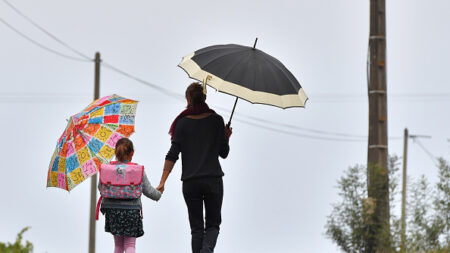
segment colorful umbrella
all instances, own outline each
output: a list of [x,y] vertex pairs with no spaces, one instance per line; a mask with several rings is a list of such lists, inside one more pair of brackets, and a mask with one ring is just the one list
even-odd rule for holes
[[137,105],[137,101],[124,98],[114,94],[114,95],[104,97],[94,101],[81,112],[70,117],[68,124],[62,135],[58,141],[49,166],[47,183],[47,187],[55,187],[64,189],[69,191],[86,179],[92,175],[96,174],[100,167],[100,163],[107,163],[113,158],[115,145],[118,140],[124,137],[129,137],[134,131],[135,114]]

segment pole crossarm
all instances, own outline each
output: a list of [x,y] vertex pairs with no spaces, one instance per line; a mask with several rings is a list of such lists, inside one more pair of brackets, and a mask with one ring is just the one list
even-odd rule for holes
[[409,138],[413,139],[420,138],[425,138],[429,139],[433,137],[432,136],[424,135],[409,135]]

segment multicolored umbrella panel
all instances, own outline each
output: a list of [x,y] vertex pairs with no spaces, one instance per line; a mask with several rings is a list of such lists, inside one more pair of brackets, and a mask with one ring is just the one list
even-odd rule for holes
[[125,98],[114,94],[94,101],[81,112],[70,117],[68,124],[62,135],[58,141],[49,166],[47,183],[47,187],[56,187],[69,191],[89,177],[97,173],[101,163],[107,163],[113,158],[115,145],[119,139],[130,136],[134,132],[135,114],[138,101]]

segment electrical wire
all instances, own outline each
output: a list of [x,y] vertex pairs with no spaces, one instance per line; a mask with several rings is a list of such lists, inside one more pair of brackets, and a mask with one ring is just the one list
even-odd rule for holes
[[[367,138],[367,136],[361,135],[356,135],[343,133],[335,132],[324,131],[313,129],[301,127],[299,126],[282,123],[279,123],[257,117],[242,113],[239,113],[238,116],[251,119],[256,121],[263,122],[269,124],[278,126],[292,129],[296,130],[300,130],[308,132],[310,132],[318,134],[331,135],[343,137],[363,138]],[[216,108],[229,113],[231,112],[230,110],[219,106],[216,106]]]
[[[165,94],[180,101],[184,101],[185,98],[181,94],[173,92],[160,86],[154,84],[137,77],[118,68],[113,66],[110,64],[103,61],[103,65],[108,68],[120,74],[144,84]],[[253,120],[270,124],[289,128],[297,130],[307,131],[321,134],[330,135],[335,135],[348,137],[363,138],[367,138],[366,136],[362,136],[339,133],[329,132],[311,129],[294,126],[292,125],[276,123],[275,122],[263,119],[248,115],[244,116]],[[290,131],[278,130],[272,127],[269,127],[241,119],[237,119],[237,121],[256,126],[263,128],[267,130],[280,131],[286,134],[292,134],[302,137],[325,140],[350,141],[350,142],[363,141],[368,141],[361,139],[341,139],[325,137],[311,136]],[[224,111],[230,112],[230,110],[220,107],[216,107]]]
[[[402,98],[441,98],[441,97],[445,98],[449,98],[450,96],[450,92],[444,92],[442,93],[390,93],[389,96],[391,98],[397,98],[395,99]],[[365,98],[365,94],[355,93],[315,93],[314,96],[315,99],[346,99],[344,100],[351,99],[356,99]]]
[[[4,100],[8,98],[19,98],[22,102],[26,99],[44,97],[47,102],[53,97],[59,97],[66,102],[73,98],[79,99],[80,98],[86,98],[92,96],[88,93],[65,93],[43,92],[5,92],[7,93],[0,92],[0,97]],[[270,126],[258,124],[253,122],[242,119],[240,118],[248,118],[244,114],[240,113],[240,115],[235,117],[235,121],[254,126],[268,130],[275,131],[284,131],[284,133],[298,135],[298,137],[305,137],[305,134],[294,131],[286,131],[275,128]],[[347,138],[340,139],[327,136],[310,136],[311,139],[321,139],[328,140],[347,141],[354,142],[358,141],[362,142],[367,140],[367,136],[360,135],[361,139],[356,136],[344,134],[341,136],[354,137],[353,139]],[[273,122],[255,117],[251,117],[251,119],[257,121],[265,123],[279,125]],[[333,132],[318,131],[317,130],[318,134],[327,135],[333,134]],[[218,106],[213,107],[225,111],[230,112],[230,110],[227,110]],[[184,97],[182,100],[180,95],[177,97],[173,97],[178,100],[184,102]],[[314,129],[304,128],[295,129],[293,130],[312,130]],[[389,137],[390,140],[395,139],[400,139],[403,137]],[[290,127],[295,127],[295,126],[285,124]],[[283,126],[283,124],[278,126]]]
[[263,125],[248,121],[240,119],[236,119],[236,120],[244,123],[250,125],[260,128],[268,130],[279,133],[281,133],[293,136],[311,139],[320,140],[332,141],[345,142],[367,142],[367,140],[363,140],[344,138],[337,138],[325,137],[309,135],[297,133],[295,132],[278,129],[271,127]]
[[[93,61],[95,60],[87,56],[78,50],[72,47],[44,28],[36,22],[26,15],[10,2],[6,0],[1,0],[6,4],[14,11],[25,19],[34,26],[47,35],[68,49],[89,61]],[[421,98],[428,97],[439,97],[450,98],[450,93],[430,93],[426,94],[422,93],[413,93],[409,94],[392,94],[388,97],[408,97],[406,98],[417,97]],[[347,100],[349,96],[350,97],[361,98],[363,97],[359,94],[338,94],[338,96],[335,94],[329,94],[323,93],[325,94],[320,94],[315,97],[320,99],[320,96],[330,96],[334,99],[343,99]],[[366,68],[367,78],[367,83],[369,83],[370,75],[369,69],[370,65],[370,39],[369,41],[367,56]],[[329,102],[327,101],[320,101],[323,102]],[[122,70],[115,68],[120,71]],[[115,67],[109,65],[113,68]],[[147,83],[147,81],[143,81]]]
[[[268,124],[291,129],[304,131],[318,134],[344,137],[359,138],[357,139],[342,139],[307,135],[294,132],[281,130],[237,118],[239,119],[236,120],[249,124],[270,130],[303,137],[315,139],[341,141],[349,141],[353,142],[362,141],[366,141],[367,136],[324,131],[312,129],[286,124],[282,124],[248,115],[241,115],[250,119]],[[34,44],[57,55],[74,60],[83,61],[94,61],[90,58],[61,40],[31,19],[8,1],[7,0],[3,0],[9,7],[41,31],[68,49],[85,59],[81,59],[66,55],[54,50],[39,43],[19,31],[2,19],[0,20],[11,29]],[[143,84],[144,84],[160,92],[178,100],[184,101],[184,97],[180,94],[176,93],[130,74],[106,62],[102,61],[103,65],[107,68]],[[230,112],[228,109],[220,108],[225,111]],[[369,51],[367,55],[370,55]]]
[[106,62],[102,61],[102,65],[107,68],[118,73],[136,81],[146,85],[162,93],[175,99],[183,101],[185,97],[180,94],[171,91],[160,86],[154,84],[150,82],[146,81],[120,69]]
[[18,29],[15,28],[10,24],[4,20],[5,19],[0,18],[0,22],[2,23],[16,33],[35,45],[45,50],[61,57],[62,57],[73,60],[87,62],[88,60],[70,56],[59,52],[48,47],[34,40],[18,30]]
[[[102,65],[109,69],[150,87],[160,92],[178,100],[184,101],[184,97],[180,94],[171,91],[137,77],[114,66],[102,60]],[[358,135],[345,134],[343,133],[329,132],[318,130],[305,128],[287,124],[282,124],[263,119],[248,115],[242,115],[247,118],[273,125],[299,130],[320,134],[360,138],[366,138],[366,136]],[[353,142],[358,141],[364,141],[366,140],[344,139],[330,138],[326,137],[310,136],[302,134],[281,130],[277,130],[273,128],[253,123],[243,120],[237,119],[239,121],[256,126],[267,129],[267,130],[280,131],[286,134],[293,134],[302,137],[325,140],[349,141]],[[84,61],[92,61],[89,59],[81,59],[66,55],[49,48],[35,41],[29,37],[25,35],[13,27],[7,22],[0,18],[0,21],[16,32],[20,35],[42,48],[47,50],[60,56],[75,60]],[[225,111],[230,112],[228,109],[220,108]]]
[[[11,25],[2,19],[0,20],[11,29],[31,42],[36,45],[42,48],[60,56],[75,60],[84,61],[92,61],[91,59],[80,52],[74,49],[63,42],[33,21],[21,12],[7,1],[3,0],[6,3],[18,13],[42,31],[54,39],[74,52],[80,55],[86,59],[81,59],[66,55],[54,50],[39,43],[22,33],[15,28]],[[125,76],[150,87],[160,92],[178,100],[184,101],[184,96],[161,87],[150,82],[146,81],[120,69],[107,62],[102,61],[102,65],[107,68]],[[276,125],[293,129],[297,130],[301,130],[320,134],[341,136],[348,137],[355,137],[364,138],[364,136],[360,136],[340,133],[336,133],[304,128],[296,126],[285,124],[281,124],[248,115],[242,115],[251,119],[269,124]],[[275,129],[266,126],[258,125],[259,126],[268,129],[274,130]],[[244,120],[239,120],[248,124],[250,123]],[[222,108],[222,110],[229,112],[229,110]],[[299,135],[304,137],[307,135],[299,134]],[[347,141],[357,141],[355,140],[344,140]],[[313,138],[321,138],[319,137],[310,137]],[[289,133],[286,130],[285,133]],[[323,139],[328,139],[324,137]]]
[[367,93],[369,96],[370,74],[370,53],[371,41],[369,38],[367,54],[366,59],[366,73],[367,89]]
[[431,159],[436,166],[438,166],[438,162],[435,156],[433,156],[431,152],[427,149],[425,147],[418,138],[413,138],[414,142],[418,144],[425,152]]
[[3,0],[8,6],[38,29],[59,43],[68,49],[77,54],[83,58],[90,61],[94,61],[94,60],[75,49],[45,29],[30,18],[13,5],[9,2],[7,0]]

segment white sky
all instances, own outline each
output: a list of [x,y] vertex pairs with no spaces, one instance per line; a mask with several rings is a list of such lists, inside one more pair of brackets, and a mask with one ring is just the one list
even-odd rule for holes
[[[367,143],[319,140],[276,132],[243,123],[248,115],[279,123],[317,130],[355,135],[367,135],[368,117],[366,62],[369,27],[369,1],[352,0],[208,1],[201,0],[181,1],[105,1],[8,0],[23,12],[69,45],[92,57],[98,50],[105,61],[138,77],[181,94],[191,81],[177,65],[183,56],[208,45],[233,43],[252,46],[255,38],[259,38],[257,47],[279,59],[297,78],[310,98],[305,109],[295,108],[285,110],[259,105],[252,105],[244,101],[238,103],[229,157],[221,162],[226,175],[222,226],[216,252],[272,253],[277,252],[337,252],[337,248],[324,234],[326,217],[331,211],[331,204],[338,201],[336,181],[348,166],[367,163]],[[26,226],[33,226],[24,236],[34,244],[36,253],[88,252],[89,181],[85,182],[70,193],[54,188],[45,189],[48,165],[57,140],[65,127],[67,118],[83,109],[92,100],[94,63],[78,62],[59,57],[29,43],[0,22],[0,91],[2,144],[0,148],[3,164],[0,190],[4,193],[0,214],[0,241],[14,241],[17,232]],[[450,2],[443,0],[430,1],[399,0],[387,2],[387,17],[389,133],[390,137],[401,137],[406,126],[412,134],[432,135],[432,139],[423,139],[422,144],[434,155],[450,159],[449,125],[450,79],[448,74],[450,10]],[[168,130],[173,119],[185,104],[106,68],[101,69],[101,97],[115,93],[140,101],[136,118],[136,132],[132,137],[136,150],[134,160],[145,165],[151,181],[156,184],[159,180],[165,155],[170,145]],[[179,162],[166,185],[166,192],[159,203],[144,199],[144,236],[137,241],[137,251],[142,252],[189,252],[190,237],[187,213],[181,191]],[[76,56],[28,23],[0,0],[0,18],[35,40],[55,50]],[[432,180],[437,175],[432,160],[418,145],[410,141],[408,169],[412,178],[424,173]],[[113,252],[112,236],[104,232],[104,216],[97,224],[97,252]],[[234,98],[209,89],[208,102],[211,107],[232,108]],[[402,155],[402,139],[390,139],[388,153]],[[319,134],[261,123],[266,126],[310,136]],[[230,112],[217,110],[227,120]]]

